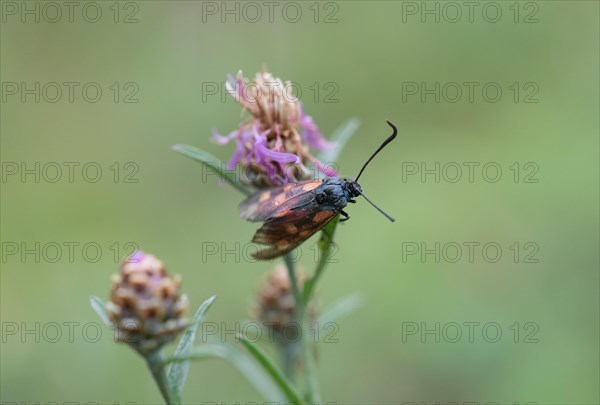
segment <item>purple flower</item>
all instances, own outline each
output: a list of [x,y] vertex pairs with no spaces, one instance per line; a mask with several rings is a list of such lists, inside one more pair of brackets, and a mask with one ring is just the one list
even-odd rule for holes
[[301,104],[300,109],[300,116],[299,123],[303,129],[302,135],[304,140],[313,148],[317,150],[329,150],[335,147],[335,143],[325,140],[322,135],[321,132],[313,120],[312,117],[305,114],[303,106]]
[[227,170],[232,170],[238,165],[244,166],[244,171],[248,178],[248,182],[256,187],[265,187],[303,180],[310,178],[310,170],[305,166],[309,163],[319,171],[329,176],[338,174],[320,162],[310,153],[309,147],[318,151],[334,148],[335,144],[324,139],[321,132],[310,116],[305,114],[304,109],[299,100],[290,94],[291,83],[282,81],[267,72],[258,73],[253,81],[248,81],[240,71],[235,79],[230,74],[226,83],[227,92],[252,115],[240,124],[239,128],[224,136],[213,130],[213,137],[217,143],[223,145],[235,140],[236,148],[227,165]]

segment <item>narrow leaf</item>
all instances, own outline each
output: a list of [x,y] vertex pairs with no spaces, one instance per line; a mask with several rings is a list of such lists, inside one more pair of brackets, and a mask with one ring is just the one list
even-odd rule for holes
[[181,361],[200,360],[215,358],[224,359],[233,365],[246,379],[266,401],[276,403],[286,403],[287,397],[280,387],[274,383],[270,376],[246,353],[228,344],[212,344],[208,343],[195,348],[186,354],[174,356],[168,359],[167,362],[174,362],[174,365]]
[[320,327],[329,323],[336,322],[350,315],[362,306],[364,300],[362,294],[352,294],[354,295],[347,296],[337,301],[326,308],[319,316],[317,321]]
[[250,189],[240,182],[239,178],[233,172],[226,170],[224,163],[209,153],[190,145],[180,144],[172,146],[172,150],[198,161],[207,167],[215,171],[219,176],[244,194],[248,195],[252,193]]
[[245,336],[238,335],[240,341],[258,362],[271,377],[273,380],[281,389],[285,394],[287,399],[293,403],[297,404],[302,403],[301,397],[292,384],[278,367],[267,356],[263,351],[244,337]]
[[[190,351],[194,343],[198,328],[200,325],[206,313],[216,298],[216,296],[213,296],[200,305],[190,325],[184,332],[175,351],[174,355],[183,355]],[[186,381],[190,366],[189,361],[173,363],[168,372],[167,380],[168,382],[170,391],[174,394],[178,403],[181,403],[181,400],[184,386]]]
[[91,297],[90,298],[90,303],[95,312],[99,315],[102,320],[108,327],[112,327],[112,325],[109,319],[108,315],[106,311],[105,304],[99,297],[93,296]]
[[350,138],[354,135],[359,126],[359,121],[355,117],[344,122],[339,126],[336,129],[333,133],[330,140],[336,143],[336,146],[330,150],[324,151],[317,157],[323,164],[334,163]]

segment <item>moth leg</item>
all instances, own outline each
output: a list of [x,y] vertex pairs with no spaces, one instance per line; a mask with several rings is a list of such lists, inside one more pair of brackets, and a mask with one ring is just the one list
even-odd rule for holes
[[348,214],[343,210],[339,210],[340,214],[344,216],[344,218],[340,219],[340,223],[341,222],[347,221],[350,217],[349,214]]
[[356,203],[356,200],[352,199],[348,199],[348,201],[346,202],[351,203]]

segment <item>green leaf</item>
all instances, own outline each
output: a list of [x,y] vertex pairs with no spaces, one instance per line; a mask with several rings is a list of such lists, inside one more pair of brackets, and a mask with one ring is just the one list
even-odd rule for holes
[[352,294],[354,295],[347,296],[337,301],[326,308],[319,316],[317,321],[320,326],[326,325],[328,323],[337,322],[353,313],[362,306],[364,299],[362,294]]
[[359,121],[355,117],[344,122],[336,128],[331,137],[330,141],[335,142],[337,146],[329,150],[323,151],[318,157],[319,161],[325,164],[334,163],[350,138],[354,135],[359,126]]
[[313,276],[305,282],[303,293],[304,297],[304,302],[308,303],[316,285],[324,270],[329,261],[332,251],[333,237],[340,217],[338,216],[327,224],[323,229],[318,243],[319,253],[319,259]]
[[108,315],[106,311],[105,304],[99,297],[93,296],[91,297],[90,298],[90,303],[95,312],[99,315],[102,320],[108,327],[112,327],[112,324],[109,319]]
[[[175,351],[174,355],[183,355],[190,351],[192,347],[199,327],[206,313],[216,298],[216,296],[213,296],[200,305],[194,317],[192,322],[184,332]],[[184,386],[186,381],[190,366],[189,361],[172,364],[168,372],[167,381],[168,381],[169,389],[173,394],[177,403],[181,403],[181,400]]]
[[271,377],[284,393],[288,401],[291,401],[292,403],[299,404],[303,402],[299,394],[293,385],[279,368],[267,356],[263,351],[243,336],[238,335],[240,341],[258,362]]
[[198,161],[207,167],[213,170],[224,180],[246,195],[253,193],[249,188],[242,184],[234,173],[225,169],[225,164],[217,158],[207,152],[190,145],[180,144],[172,146],[172,150]]
[[218,358],[226,360],[234,366],[246,379],[266,401],[276,403],[286,403],[288,397],[282,390],[260,366],[246,353],[228,344],[212,344],[204,344],[183,355],[170,357],[166,362],[176,362],[195,360]]

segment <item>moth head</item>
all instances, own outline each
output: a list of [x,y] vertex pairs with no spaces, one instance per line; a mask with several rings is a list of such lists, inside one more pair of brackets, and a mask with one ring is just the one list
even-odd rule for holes
[[355,181],[347,181],[346,185],[346,189],[347,189],[350,196],[352,198],[362,195],[362,189],[360,185]]

